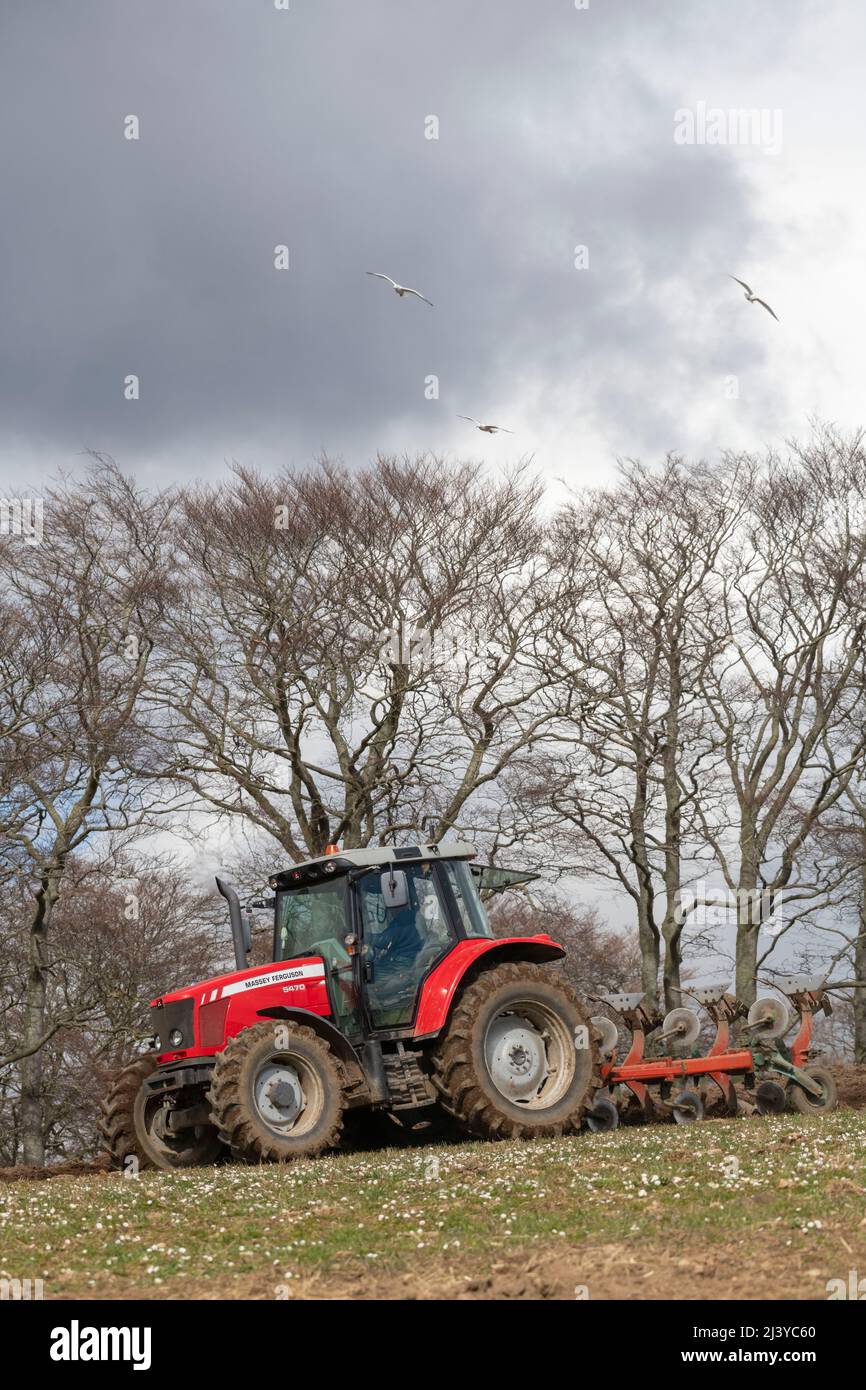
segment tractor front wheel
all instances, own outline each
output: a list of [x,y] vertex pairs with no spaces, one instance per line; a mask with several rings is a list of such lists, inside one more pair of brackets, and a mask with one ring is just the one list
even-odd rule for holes
[[222,1154],[222,1146],[214,1127],[204,1124],[174,1132],[169,1127],[170,1106],[157,1094],[150,1093],[144,1083],[157,1069],[156,1057],[151,1054],[138,1059],[121,1070],[102,1104],[99,1131],[105,1148],[115,1166],[124,1168],[132,1157],[140,1170],[156,1168],[166,1170],[214,1163]]
[[595,1030],[568,984],[552,980],[538,965],[509,961],[484,971],[459,997],[433,1057],[434,1080],[445,1108],[468,1132],[489,1139],[556,1137],[577,1131],[601,1081]]
[[328,1044],[309,1027],[275,1019],[250,1026],[229,1040],[224,1050],[218,1055],[211,1079],[210,1096],[212,1111],[221,1138],[236,1158],[250,1163],[288,1161],[301,1157],[309,1157],[338,1146],[342,1131],[344,1103],[343,1083],[339,1066]]

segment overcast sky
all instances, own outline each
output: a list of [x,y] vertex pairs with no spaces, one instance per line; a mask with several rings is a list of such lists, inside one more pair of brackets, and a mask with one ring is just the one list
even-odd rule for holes
[[[81,449],[100,449],[151,480],[220,475],[228,457],[268,469],[331,452],[357,466],[377,450],[462,452],[502,463],[528,452],[548,475],[576,484],[600,480],[619,453],[652,458],[671,448],[711,457],[723,446],[760,446],[804,429],[811,413],[851,426],[866,418],[861,402],[866,271],[862,245],[865,7],[837,3],[643,0],[455,0],[291,0],[287,13],[266,0],[3,0],[0,39],[3,205],[0,227],[0,486],[80,466]],[[780,124],[770,142],[739,142],[736,124],[720,127],[727,144],[676,143],[677,111],[760,109]],[[401,299],[364,271],[383,271],[434,300]],[[516,431],[490,439],[455,418],[463,412]],[[749,281],[780,317],[745,301],[727,271]],[[274,269],[274,246],[289,246],[290,269]],[[128,374],[140,377],[140,400],[123,399]],[[439,399],[425,399],[425,378],[439,377]],[[123,136],[128,115],[139,119],[139,140]],[[588,247],[589,268],[575,268],[577,245]]]

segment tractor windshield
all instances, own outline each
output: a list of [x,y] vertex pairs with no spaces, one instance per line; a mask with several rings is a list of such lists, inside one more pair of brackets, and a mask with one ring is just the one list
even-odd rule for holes
[[346,880],[340,877],[278,893],[276,909],[276,941],[275,960],[310,955],[321,955],[332,965],[336,954],[342,959],[346,955],[344,939],[349,929],[346,911]]

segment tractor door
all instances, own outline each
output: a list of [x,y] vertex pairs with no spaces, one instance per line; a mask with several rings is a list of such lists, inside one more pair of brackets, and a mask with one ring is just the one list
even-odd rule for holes
[[324,960],[327,971],[328,992],[335,1023],[352,1043],[360,1041],[364,1033],[356,970],[345,940],[352,929],[348,913],[349,898],[347,880],[342,877],[292,889],[278,893],[276,905],[276,935],[274,960],[283,960],[299,957],[319,956]]
[[450,919],[439,876],[441,866],[424,862],[395,866],[395,871],[405,876],[408,891],[406,904],[389,908],[382,890],[382,869],[376,869],[356,879],[363,946],[363,971],[366,984],[367,1010],[374,1030],[388,1030],[411,1025],[420,984],[432,968],[455,943],[456,937]]

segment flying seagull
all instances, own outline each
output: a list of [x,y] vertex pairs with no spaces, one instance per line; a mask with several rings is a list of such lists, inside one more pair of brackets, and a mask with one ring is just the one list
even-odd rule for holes
[[393,288],[396,294],[401,297],[407,294],[417,297],[432,307],[433,303],[417,290],[403,286],[394,281],[388,276],[384,274],[376,272],[365,272],[370,276],[376,278],[380,278],[388,282]]
[[513,434],[514,432],[498,425],[490,424],[484,424],[479,422],[472,417],[460,415],[456,417],[466,420],[474,424],[480,430],[492,434],[499,432],[504,432]]
[[764,301],[754,294],[750,287],[744,282],[736,277],[729,275],[729,277],[742,286],[746,292],[744,298],[751,303],[758,303],[768,311],[773,316],[776,321],[780,321],[771,307]]

